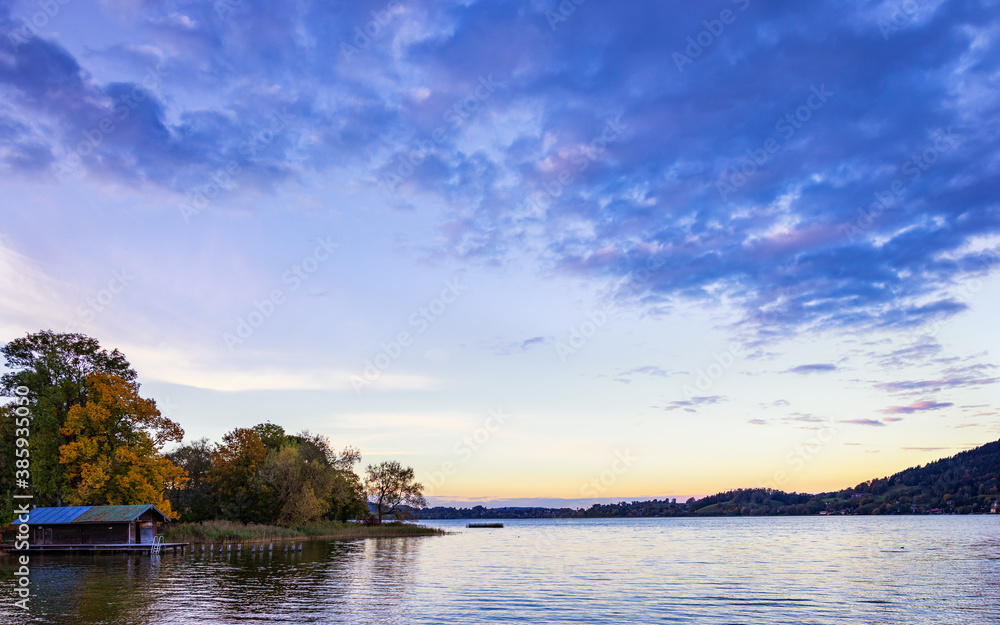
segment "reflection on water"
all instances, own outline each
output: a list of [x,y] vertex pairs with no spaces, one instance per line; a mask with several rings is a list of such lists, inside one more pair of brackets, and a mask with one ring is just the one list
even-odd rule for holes
[[505,529],[465,529],[464,522],[427,522],[459,532],[451,536],[342,542],[311,541],[300,551],[255,551],[167,553],[157,558],[131,555],[32,556],[32,608],[28,616],[13,606],[13,559],[0,559],[0,625],[19,623],[71,624],[334,623],[545,622],[838,623],[1000,623],[1000,516],[974,517],[935,517],[555,520],[507,521]]

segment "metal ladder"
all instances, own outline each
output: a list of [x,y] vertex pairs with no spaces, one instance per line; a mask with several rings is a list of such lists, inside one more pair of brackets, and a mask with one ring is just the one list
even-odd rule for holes
[[150,555],[159,555],[161,551],[163,540],[163,535],[159,535],[154,538],[151,548]]

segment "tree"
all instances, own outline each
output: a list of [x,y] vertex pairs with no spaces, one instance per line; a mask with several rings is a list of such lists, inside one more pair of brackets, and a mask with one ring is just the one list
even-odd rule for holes
[[284,429],[280,426],[267,422],[267,423],[255,425],[252,429],[258,435],[264,445],[270,450],[276,451],[282,448],[288,441]]
[[325,517],[329,519],[345,522],[364,516],[368,513],[367,499],[363,485],[358,475],[352,471],[343,471],[339,470],[335,473],[330,493],[328,507]]
[[366,476],[364,484],[365,491],[370,502],[375,504],[377,519],[380,524],[385,515],[394,515],[398,518],[405,518],[406,514],[403,505],[418,508],[426,507],[426,502],[422,494],[423,485],[414,481],[414,470],[410,467],[403,468],[398,461],[384,461],[376,465],[366,467]]
[[343,451],[333,460],[334,476],[330,491],[329,502],[326,518],[343,522],[359,518],[368,513],[367,498],[364,487],[358,475],[354,472],[353,466],[361,460],[359,449],[346,446]]
[[332,482],[332,469],[319,461],[304,459],[298,447],[289,445],[284,447],[279,451],[270,453],[260,469],[259,474],[262,482],[272,494],[271,502],[273,506],[270,522],[288,525],[305,525],[319,520],[327,508],[326,498]]
[[71,492],[68,498],[71,505],[129,505],[153,503],[166,514],[173,515],[170,503],[164,497],[165,490],[182,487],[187,479],[186,472],[159,453],[166,442],[183,440],[183,431],[178,424],[161,415],[153,400],[140,398],[137,384],[118,376],[105,373],[93,373],[86,377],[86,402],[71,407],[60,433],[70,441],[60,447],[60,462],[64,467]]
[[188,445],[182,446],[165,455],[169,460],[184,470],[188,476],[188,482],[182,486],[169,489],[166,494],[174,509],[183,521],[196,522],[215,518],[217,512],[215,498],[209,478],[209,472],[212,466],[212,451],[208,438],[203,438]]
[[211,489],[217,499],[217,509],[223,518],[244,522],[275,523],[286,525],[306,525],[320,520],[356,518],[367,511],[366,500],[358,477],[351,468],[361,457],[356,449],[347,448],[339,455],[335,453],[326,437],[306,431],[288,436],[281,427],[270,422],[250,428],[238,428],[226,434],[213,451],[208,477]]
[[[304,431],[294,435],[282,435],[284,442],[280,448],[269,452],[257,473],[262,485],[270,494],[271,522],[287,525],[303,525],[315,522],[323,518],[345,521],[367,513],[366,500],[358,477],[353,470],[353,465],[361,459],[357,449],[346,448],[339,455],[333,451],[328,438]],[[253,430],[259,434],[268,430],[263,426],[256,426]]]
[[27,387],[32,419],[30,442],[31,456],[31,480],[34,502],[40,505],[62,505],[68,484],[60,460],[60,447],[67,442],[60,434],[71,408],[84,402],[87,394],[86,379],[90,374],[103,373],[116,375],[130,383],[135,381],[137,374],[123,355],[117,349],[109,353],[101,347],[97,340],[81,334],[65,334],[43,331],[10,341],[0,351],[5,358],[9,372],[0,377],[0,395],[12,397],[19,386]]
[[258,477],[258,472],[267,457],[268,450],[257,433],[253,429],[237,428],[223,436],[223,443],[217,444],[212,453],[212,466],[208,476],[218,499],[222,517],[231,520],[246,522],[263,522],[270,519],[266,504],[267,496]]
[[315,461],[327,467],[334,467],[337,461],[337,453],[333,450],[328,438],[319,434],[312,434],[307,431],[303,431],[296,435],[288,437],[289,443],[297,446],[305,460]]
[[356,448],[348,446],[343,449],[332,461],[335,468],[341,471],[346,471],[353,472],[353,466],[361,461],[361,457],[360,450]]
[[[16,404],[12,403],[0,406],[0,456],[3,460],[0,464],[3,468],[0,472],[0,494],[3,498],[0,502],[0,523],[9,523],[14,517],[13,495],[16,489],[16,478],[23,476],[15,475],[16,468],[15,461],[17,452],[16,439],[18,418],[15,412]],[[30,425],[30,419],[21,417],[22,425]]]

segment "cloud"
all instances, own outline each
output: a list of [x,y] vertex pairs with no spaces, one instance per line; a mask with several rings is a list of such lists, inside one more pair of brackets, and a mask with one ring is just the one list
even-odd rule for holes
[[666,407],[654,406],[652,407],[667,411],[671,411],[679,409],[683,409],[689,412],[698,412],[694,408],[695,406],[716,404],[727,400],[724,396],[714,395],[716,396],[694,397],[686,401],[676,401],[670,402]]
[[814,415],[794,413],[798,416],[790,417],[786,419],[790,421],[810,423],[824,423],[829,420]]
[[632,376],[639,374],[657,377],[667,377],[673,373],[656,366],[648,365],[627,370],[617,374],[615,381],[627,384],[631,384]]
[[967,376],[927,380],[908,380],[875,384],[876,388],[895,393],[932,392],[938,392],[947,389],[982,386],[996,383],[1000,378],[975,376]]
[[526,351],[532,347],[538,345],[543,345],[550,341],[548,337],[537,336],[526,340],[521,343],[520,347],[522,351]]
[[800,365],[789,370],[789,372],[801,374],[807,374],[819,372],[826,372],[835,371],[838,369],[836,365],[830,364],[810,364],[806,365]]
[[911,364],[925,362],[939,356],[942,350],[942,346],[936,342],[926,341],[922,341],[907,347],[895,350],[886,354],[878,355],[878,365],[885,368],[902,367]]
[[[703,5],[589,4],[554,32],[545,17],[552,4],[461,2],[409,5],[353,56],[341,50],[385,3],[333,3],[305,0],[295,3],[244,3],[219,20],[212,3],[145,5],[135,33],[143,48],[112,41],[95,56],[77,57],[55,38],[35,37],[0,59],[0,166],[57,182],[50,167],[65,161],[106,118],[115,124],[81,161],[79,171],[96,180],[158,187],[186,197],[231,164],[241,172],[226,195],[236,199],[334,171],[387,192],[389,205],[420,195],[441,207],[426,256],[503,263],[531,252],[551,270],[613,284],[617,299],[656,312],[680,300],[733,303],[742,317],[734,329],[756,337],[780,337],[801,329],[912,329],[968,309],[953,289],[963,278],[987,273],[999,266],[994,250],[970,250],[969,241],[1000,232],[993,165],[1000,156],[995,124],[998,14],[990,3],[942,3],[885,40],[870,5],[832,0],[753,6],[690,66],[677,67],[678,45],[705,28]],[[128,79],[95,78],[111,60],[127,69]],[[18,27],[5,3],[0,10],[0,36]],[[277,112],[286,112],[289,122],[262,144]],[[394,186],[386,181],[408,160],[417,162]]]
[[934,402],[925,400],[919,401],[907,406],[896,406],[887,408],[880,411],[886,414],[911,414],[924,411],[937,410],[953,406],[954,404],[950,402]]
[[783,422],[791,425],[797,429],[818,430],[833,427],[833,419],[821,417],[808,413],[794,412],[789,416],[782,418]]
[[66,309],[65,299],[60,295],[65,286],[48,276],[38,264],[9,246],[4,239],[0,236],[0,314],[0,329],[5,330],[5,336],[10,336],[14,333],[20,334],[20,328],[41,324],[58,324],[59,318],[52,312]]
[[752,419],[747,422],[754,425],[767,425],[767,421],[766,420],[758,419]]
[[642,366],[625,371],[621,375],[623,376],[635,374],[643,374],[661,377],[666,377],[669,375],[668,371],[656,366]]
[[508,355],[524,353],[535,347],[546,345],[552,343],[553,337],[537,336],[519,341],[511,341],[503,340],[498,338],[484,344],[485,347],[497,355]]
[[[275,182],[291,177],[296,159],[291,153],[291,132],[274,131],[267,141],[259,141],[261,134],[275,129],[274,115],[283,111],[289,120],[296,116],[296,101],[267,95],[244,93],[239,101],[229,101],[221,109],[194,108],[168,111],[166,94],[183,84],[182,59],[148,54],[148,50],[163,52],[151,44],[138,53],[135,47],[114,45],[99,55],[105,59],[117,58],[129,66],[130,81],[99,83],[81,62],[57,42],[43,37],[28,37],[0,66],[0,84],[13,108],[6,118],[0,111],[0,126],[9,125],[12,132],[0,134],[0,148],[6,140],[9,148],[0,152],[8,167],[33,170],[44,179],[63,180],[85,173],[97,179],[107,179],[137,186],[148,182],[182,194],[212,181],[211,175],[232,166],[240,172],[238,181],[221,185],[228,190],[269,190]],[[190,31],[197,25],[188,16],[175,14],[149,24],[156,30],[179,29]],[[0,32],[7,33],[20,27],[0,12]],[[221,71],[215,85],[228,80],[226,73]],[[201,36],[212,36],[201,29]]]
[[944,372],[947,376],[966,376],[974,374],[978,375],[982,372],[995,370],[999,367],[991,363],[976,363],[968,365],[948,367]]
[[885,423],[877,420],[867,419],[852,419],[848,420],[844,420],[838,421],[841,423],[859,425],[875,427],[884,427]]
[[[216,355],[204,347],[188,346],[184,349],[163,345],[152,346],[119,341],[118,345],[142,374],[143,379],[152,380],[197,388],[225,392],[279,390],[305,391],[316,390],[354,392],[349,378],[358,372],[344,369],[338,370],[322,366],[314,367],[306,365],[298,368],[276,367],[259,362],[219,362]],[[423,374],[398,371],[386,371],[367,387],[373,390],[420,390],[438,388],[441,381]]]
[[790,406],[790,402],[787,400],[781,399],[773,402],[762,402],[758,404],[758,407],[762,409],[767,409],[779,407],[785,407]]
[[[670,46],[698,29],[697,11],[671,8],[672,19],[647,6],[638,22],[672,25],[657,38],[641,26],[608,32],[597,20],[610,17],[598,9],[574,23],[576,28],[598,27],[605,36],[601,45],[571,44],[538,82],[557,83],[578,97],[570,105],[537,97],[542,128],[506,153],[507,161],[475,162],[474,170],[488,172],[477,214],[452,233],[448,245],[479,239],[478,255],[497,255],[504,246],[495,234],[515,224],[496,204],[529,204],[537,197],[545,206],[541,223],[552,258],[564,270],[625,280],[621,296],[650,305],[682,297],[713,301],[722,293],[742,302],[748,325],[773,330],[798,326],[907,328],[960,313],[967,306],[947,292],[956,277],[978,270],[976,253],[941,261],[976,233],[997,232],[998,216],[990,210],[988,167],[973,161],[973,154],[995,154],[996,147],[960,124],[971,114],[943,104],[954,97],[955,84],[898,61],[918,52],[917,44],[904,35],[887,47],[873,22],[859,28],[862,12],[823,2],[807,15],[790,3],[753,17],[755,28],[727,33],[726,42],[681,74],[672,66]],[[981,23],[985,33],[997,19],[980,9],[942,8],[921,28],[922,50],[932,49],[945,67],[971,67],[959,59],[972,54],[982,65],[962,75],[987,91],[994,62],[962,32],[968,23]],[[717,190],[773,132],[774,123],[811,96],[811,87],[830,89],[829,102],[764,165],[750,164],[756,173],[725,198]],[[584,113],[615,101],[629,129],[623,139],[607,147],[607,155],[577,172],[570,166],[577,153],[601,127],[600,115]],[[630,97],[625,76],[636,70],[636,55],[614,54],[626,37],[644,59],[644,71],[675,76],[655,97]],[[580,74],[568,55],[588,54],[599,60],[588,79],[602,85],[601,101],[578,89]],[[870,223],[863,221],[877,192],[882,194],[897,178],[904,184],[904,194]],[[932,147],[936,139],[943,147],[935,166],[911,181],[909,155]],[[781,68],[770,80],[759,81],[739,60],[771,61]],[[847,70],[826,85],[814,85],[815,67],[856,66],[866,70]],[[526,197],[511,196],[499,171],[513,171],[521,178]],[[859,114],[876,124],[870,133],[843,133],[844,125]],[[554,199],[545,190],[563,170],[573,177]],[[708,110],[683,106],[690,101],[726,103]],[[799,36],[798,30],[827,33],[822,42]],[[956,134],[950,144],[934,132],[951,127]],[[984,216],[966,224],[966,217],[978,209]],[[901,107],[902,95],[921,94]],[[631,8],[615,23],[629,23]],[[804,65],[786,63],[787,57],[803,60]],[[761,28],[773,35],[760,39]]]
[[[916,379],[877,383],[875,388],[902,396],[924,395],[950,389],[971,388],[994,384],[1000,379],[990,374],[998,367],[992,363],[978,362],[976,360],[986,354],[982,353],[964,357],[936,358],[934,362],[948,365],[933,379]],[[884,413],[902,413],[907,414],[924,410],[931,410],[953,406],[951,403],[937,403],[924,400],[916,402],[908,406],[897,406],[884,409]],[[923,355],[928,356],[937,351],[936,347]],[[900,363],[892,366],[897,367],[906,366]]]

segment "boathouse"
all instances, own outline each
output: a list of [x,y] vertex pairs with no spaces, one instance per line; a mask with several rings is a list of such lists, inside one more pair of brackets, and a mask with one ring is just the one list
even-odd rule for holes
[[[33,546],[80,545],[152,545],[161,532],[162,524],[169,522],[168,517],[153,505],[119,505],[115,506],[77,506],[36,508],[29,513],[30,540]],[[12,525],[20,524],[17,518]]]

